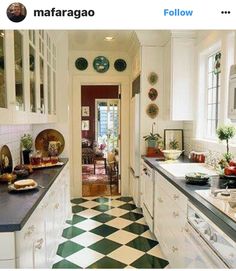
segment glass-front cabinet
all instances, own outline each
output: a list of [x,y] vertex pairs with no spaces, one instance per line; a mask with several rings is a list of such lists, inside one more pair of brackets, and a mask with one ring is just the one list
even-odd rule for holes
[[56,47],[48,32],[41,30],[0,30],[0,113],[5,113],[0,115],[0,124],[10,123],[11,124],[35,123],[56,122]]

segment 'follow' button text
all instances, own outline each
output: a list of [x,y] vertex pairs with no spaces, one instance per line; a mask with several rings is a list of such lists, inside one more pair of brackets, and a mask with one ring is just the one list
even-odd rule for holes
[[193,10],[188,10],[174,9],[172,10],[168,9],[164,9],[164,16],[192,16],[193,14]]

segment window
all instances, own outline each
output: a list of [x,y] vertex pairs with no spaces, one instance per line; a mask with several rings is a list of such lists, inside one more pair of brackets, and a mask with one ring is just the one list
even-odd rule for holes
[[216,130],[218,125],[219,117],[220,92],[221,70],[220,71],[221,52],[219,51],[215,53],[210,55],[209,54],[207,61],[208,61],[207,72],[207,92],[206,117],[207,125],[206,134],[206,138],[215,138],[216,136]]

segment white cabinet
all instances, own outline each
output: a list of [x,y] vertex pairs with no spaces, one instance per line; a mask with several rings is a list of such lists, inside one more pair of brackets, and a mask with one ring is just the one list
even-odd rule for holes
[[29,30],[10,30],[2,31],[1,29],[0,48],[3,53],[1,57],[0,74],[0,112],[5,114],[0,115],[0,124],[19,124],[56,122],[56,48],[52,39],[46,31]]
[[165,107],[165,116],[167,119],[180,121],[183,120],[193,120],[193,103],[194,75],[194,38],[178,35],[174,35],[173,32],[170,39],[167,43],[164,49],[164,99],[166,104]]
[[130,172],[130,193],[136,206],[139,207],[140,207],[140,178],[135,176],[134,176],[132,172]]
[[183,235],[185,228],[186,224],[187,198],[181,193],[163,177],[157,172],[155,172],[155,189],[154,212],[154,233],[159,241],[161,245],[163,251],[170,263],[171,267],[175,268],[179,268],[183,267],[181,264],[183,253],[181,247]]
[[187,198],[165,178],[157,172],[155,172],[155,189],[154,212],[154,233],[160,244],[162,250],[170,264],[170,268],[218,268],[222,266],[212,253],[211,250],[203,241],[201,242],[200,238],[196,239],[193,230],[187,222]]
[[[67,164],[58,176],[46,194],[32,214],[22,229],[23,230],[13,233],[0,233],[0,262],[0,268],[29,268],[33,269],[38,268],[51,268],[55,258],[57,249],[64,225],[65,220],[71,216],[71,210],[69,190],[69,164]],[[4,245],[4,249],[1,248],[2,243]]]

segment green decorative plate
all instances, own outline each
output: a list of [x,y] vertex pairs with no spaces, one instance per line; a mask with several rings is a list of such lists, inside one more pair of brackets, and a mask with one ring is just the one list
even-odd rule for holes
[[117,71],[121,72],[125,70],[127,66],[126,61],[122,59],[117,59],[114,63],[114,67]]
[[151,85],[152,85],[156,84],[158,80],[158,76],[155,72],[151,72],[148,76],[148,80]]
[[88,62],[85,58],[81,57],[79,58],[77,58],[75,62],[75,66],[77,69],[82,71],[87,69],[88,65]]
[[109,68],[109,61],[106,57],[102,56],[99,56],[95,58],[93,62],[93,66],[96,71],[100,73],[102,73],[106,72]]

